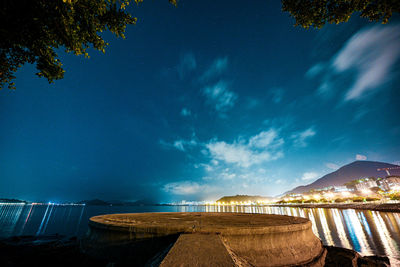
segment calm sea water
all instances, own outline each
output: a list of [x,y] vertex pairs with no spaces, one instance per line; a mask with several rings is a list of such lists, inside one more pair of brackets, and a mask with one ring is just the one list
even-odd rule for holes
[[113,213],[156,212],[234,212],[276,214],[305,217],[312,221],[314,233],[321,239],[324,244],[354,249],[364,255],[388,255],[395,266],[400,266],[400,213],[354,210],[350,209],[344,210],[337,209],[276,207],[250,206],[145,206],[141,207],[107,206],[85,206],[49,204],[43,205],[19,204],[0,204],[0,237],[5,237],[23,235],[40,235],[57,234],[82,237],[87,231],[87,223],[90,217],[97,215]]

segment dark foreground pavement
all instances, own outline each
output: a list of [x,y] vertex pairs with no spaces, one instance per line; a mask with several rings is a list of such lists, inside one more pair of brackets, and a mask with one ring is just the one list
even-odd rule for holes
[[[50,266],[98,266],[111,267],[134,266],[136,265],[126,265],[111,263],[107,261],[96,259],[81,252],[78,238],[68,238],[58,235],[51,236],[41,236],[35,237],[31,236],[7,238],[0,241],[0,266],[41,266],[45,267]],[[164,261],[161,266],[241,266],[237,263],[232,261],[228,254],[220,254],[216,255],[214,251],[220,251],[222,245],[214,240],[215,236],[207,235],[203,235],[198,238],[194,235],[186,235],[180,240],[178,239],[173,249],[171,247],[157,258],[153,258],[151,262],[148,263],[144,266],[159,266]],[[326,246],[327,254],[325,261],[325,266],[352,267],[361,266],[365,267],[382,266],[390,266],[388,257],[368,256],[364,257],[352,250],[336,247]],[[191,251],[182,251],[182,243],[191,244]],[[215,244],[207,246],[203,251],[202,244]],[[193,256],[193,251],[201,251],[198,255]],[[177,259],[183,259],[185,262],[173,262]],[[179,257],[174,256],[178,253]]]

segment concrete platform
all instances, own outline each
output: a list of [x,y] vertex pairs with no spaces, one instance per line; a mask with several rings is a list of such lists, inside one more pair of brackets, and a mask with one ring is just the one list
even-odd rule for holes
[[[145,264],[157,254],[174,244],[162,263],[161,266],[205,266],[200,263],[214,259],[222,264],[217,266],[237,266],[289,266],[293,265],[310,266],[323,266],[326,252],[318,238],[313,234],[310,221],[303,218],[278,215],[230,213],[141,213],[137,214],[114,214],[91,217],[89,224],[89,231],[87,237],[82,244],[85,251],[93,256],[106,258],[113,262],[131,263],[136,266]],[[191,265],[184,265],[184,262],[191,262]],[[183,264],[174,264],[179,262]]]
[[160,265],[160,267],[171,267],[175,266],[186,267],[198,267],[202,266],[207,267],[211,266],[230,267],[234,267],[236,266],[233,259],[226,249],[218,235],[204,234],[182,234],[178,239],[168,254],[163,260]]

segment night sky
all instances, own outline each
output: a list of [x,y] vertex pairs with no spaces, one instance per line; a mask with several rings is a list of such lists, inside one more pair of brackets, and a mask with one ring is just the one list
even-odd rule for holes
[[127,200],[150,199],[161,202],[188,200],[215,200],[224,195],[240,194],[277,195],[296,186],[309,183],[343,165],[356,160],[367,160],[400,163],[400,18],[393,18],[388,25],[377,24],[355,17],[345,24],[329,25],[320,30],[306,30],[293,26],[294,20],[281,11],[280,1],[182,1],[175,8],[166,1],[145,1],[140,6],[133,5],[129,8],[138,19],[137,25],[128,27],[125,40],[116,38],[108,33],[103,36],[110,44],[105,54],[90,50],[91,59],[59,53],[66,69],[65,78],[49,85],[45,79],[36,77],[34,66],[26,65],[17,74],[15,91],[6,89],[0,90],[0,197],[17,198],[35,201],[75,201],[84,199]]

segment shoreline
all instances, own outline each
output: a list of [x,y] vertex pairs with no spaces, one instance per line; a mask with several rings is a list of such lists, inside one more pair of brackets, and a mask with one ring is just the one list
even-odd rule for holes
[[400,203],[304,203],[300,204],[299,202],[295,204],[270,204],[265,206],[276,207],[291,207],[310,208],[314,208],[337,209],[349,209],[364,210],[368,210],[386,212],[400,212]]

